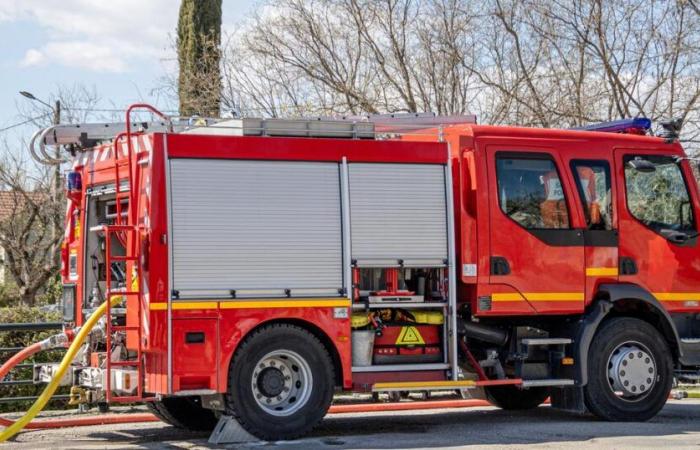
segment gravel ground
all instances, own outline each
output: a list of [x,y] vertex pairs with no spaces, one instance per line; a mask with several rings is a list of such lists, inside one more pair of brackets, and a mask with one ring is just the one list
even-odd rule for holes
[[[562,448],[574,445],[578,448],[654,448],[663,447],[700,449],[700,399],[671,400],[658,416],[646,423],[611,423],[598,421],[591,417],[567,414],[544,407],[524,412],[509,412],[492,408],[446,409],[415,412],[403,412],[329,415],[309,437],[295,441],[271,443],[252,443],[244,445],[231,445],[226,448],[264,449],[272,447],[293,450],[322,449],[363,449],[509,448]],[[160,423],[110,425],[24,432],[3,447],[22,449],[190,449],[209,448],[206,435],[184,432]]]

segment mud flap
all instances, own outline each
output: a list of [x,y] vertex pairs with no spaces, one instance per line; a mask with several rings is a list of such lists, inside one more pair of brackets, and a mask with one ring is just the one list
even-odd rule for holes
[[557,388],[551,388],[551,407],[557,409],[578,414],[584,414],[588,412],[584,402],[583,388],[574,386],[575,387]]
[[208,443],[217,445],[224,444],[259,442],[261,441],[251,434],[240,425],[236,419],[231,416],[226,415],[222,415],[208,440]]

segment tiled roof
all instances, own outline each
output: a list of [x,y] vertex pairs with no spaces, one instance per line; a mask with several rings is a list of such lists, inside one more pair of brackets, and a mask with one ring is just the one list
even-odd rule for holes
[[[0,191],[0,221],[5,220],[13,214],[17,208],[17,204],[22,202],[24,199],[22,195],[16,191]],[[35,192],[32,192],[28,194],[33,198],[40,199],[43,194]]]

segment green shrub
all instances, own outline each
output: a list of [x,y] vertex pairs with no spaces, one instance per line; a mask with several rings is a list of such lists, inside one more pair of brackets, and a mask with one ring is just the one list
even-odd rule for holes
[[[8,307],[0,308],[0,323],[22,323],[61,322],[60,313],[48,311],[41,307],[25,307],[19,306],[10,308]],[[0,332],[0,348],[17,347],[24,347],[59,332],[61,330],[50,330],[46,331],[22,331]],[[38,396],[44,388],[44,385],[22,385],[18,386],[0,386],[0,397]],[[42,351],[24,363],[39,362],[59,362],[64,354],[63,350]],[[0,412],[17,411],[26,410],[33,401],[22,401],[18,402],[0,402]],[[30,367],[12,370],[4,381],[32,379],[32,368]],[[63,408],[67,406],[67,400],[52,400],[47,407],[54,408]],[[0,352],[0,363],[6,362],[15,352]],[[56,394],[66,394],[70,391],[68,387],[58,389]]]
[[19,304],[19,294],[17,288],[15,284],[10,282],[6,282],[4,283],[0,283],[0,308],[10,307],[10,306]]

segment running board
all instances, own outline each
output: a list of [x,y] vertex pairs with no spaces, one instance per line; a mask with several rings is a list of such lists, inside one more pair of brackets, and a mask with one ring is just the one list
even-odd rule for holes
[[539,345],[543,346],[554,345],[566,345],[572,343],[572,339],[566,338],[524,338],[519,341],[524,345],[532,346]]
[[523,382],[520,378],[512,379],[480,380],[476,381],[472,380],[464,380],[452,381],[448,380],[442,381],[425,381],[403,382],[382,382],[374,384],[372,388],[372,392],[409,391],[434,391],[464,389],[470,389],[480,387],[512,385],[520,386]]
[[426,381],[404,382],[385,382],[375,383],[372,387],[372,392],[418,391],[429,391],[446,390],[467,389],[474,388],[478,385],[475,381],[469,380],[464,380],[452,381],[446,380],[444,381]]
[[575,381],[572,379],[544,379],[540,380],[522,380],[522,388],[541,387],[566,386],[571,386],[575,384]]

